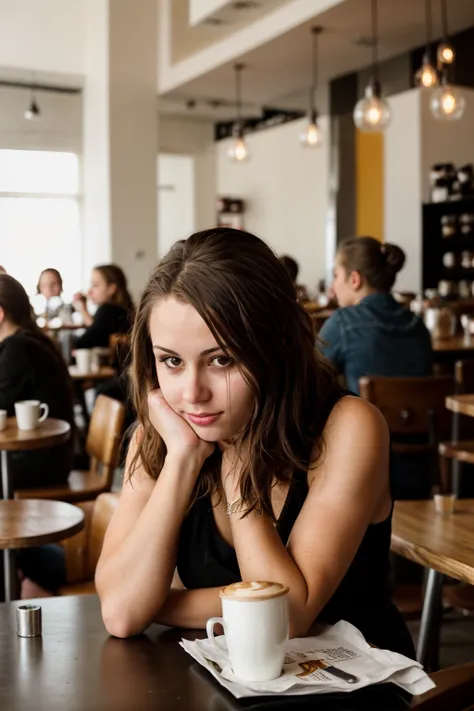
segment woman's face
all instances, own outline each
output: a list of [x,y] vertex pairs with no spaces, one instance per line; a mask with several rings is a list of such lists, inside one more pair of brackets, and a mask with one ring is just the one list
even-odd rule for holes
[[342,265],[338,256],[336,260],[333,272],[332,290],[334,293],[339,306],[342,307],[352,306],[358,302],[358,291],[357,284],[354,283],[353,275],[358,273],[348,273],[347,269]]
[[40,276],[39,283],[39,292],[47,299],[61,295],[62,287],[61,283],[57,276],[54,272],[46,271]]
[[93,270],[91,278],[91,283],[88,295],[91,300],[95,305],[100,306],[111,301],[112,296],[116,291],[116,284],[109,284],[105,279],[101,272],[97,270]]
[[193,306],[171,297],[158,301],[151,312],[149,328],[151,341],[155,356],[157,376],[161,391],[169,406],[188,423],[201,439],[210,442],[222,442],[239,433],[249,421],[253,410],[254,398],[235,361],[219,347],[209,328]]

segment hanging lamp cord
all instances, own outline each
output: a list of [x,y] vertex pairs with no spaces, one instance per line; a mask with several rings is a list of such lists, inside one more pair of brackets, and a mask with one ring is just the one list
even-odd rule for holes
[[442,29],[443,39],[446,41],[448,38],[448,24],[447,9],[447,5],[446,0],[441,0],[441,13]]
[[432,39],[432,9],[431,0],[425,0],[425,7],[426,29],[426,48],[429,52]]
[[373,76],[375,81],[378,82],[379,80],[379,66],[378,43],[378,5],[377,0],[371,0],[371,13],[372,35],[372,54]]
[[235,65],[235,77],[236,99],[236,108],[237,124],[240,130],[242,129],[242,107],[241,74],[243,69],[243,65],[239,63]]

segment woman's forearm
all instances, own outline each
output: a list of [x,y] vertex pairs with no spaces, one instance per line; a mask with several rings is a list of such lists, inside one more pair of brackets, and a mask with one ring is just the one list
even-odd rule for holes
[[204,588],[191,590],[171,589],[165,602],[161,608],[155,621],[161,624],[177,627],[195,629],[205,629],[207,620],[211,617],[221,616],[222,612],[221,603],[219,593],[222,587]]
[[291,627],[292,636],[297,636],[305,634],[304,611],[307,600],[307,587],[303,575],[287,551],[270,519],[253,511],[248,517],[242,518],[240,513],[236,513],[231,516],[232,534],[242,580],[264,580],[278,582],[288,586]]
[[108,631],[116,636],[125,637],[141,632],[155,619],[168,594],[175,566],[176,552],[179,533],[201,464],[188,457],[181,459],[168,456],[150,497],[132,528],[123,540],[107,558],[99,561],[96,576],[97,591],[101,600],[103,617]]

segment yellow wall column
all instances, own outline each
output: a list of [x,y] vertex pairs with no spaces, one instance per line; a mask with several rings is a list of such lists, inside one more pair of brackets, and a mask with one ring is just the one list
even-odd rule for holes
[[365,133],[356,128],[356,220],[357,236],[371,236],[383,241],[384,209],[383,181],[384,157],[384,138],[383,133]]

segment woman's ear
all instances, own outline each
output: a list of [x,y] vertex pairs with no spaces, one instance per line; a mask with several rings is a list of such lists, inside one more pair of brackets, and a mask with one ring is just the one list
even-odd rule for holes
[[6,318],[4,309],[0,305],[0,325],[3,324],[3,323],[5,319]]
[[350,273],[350,277],[349,278],[351,286],[354,291],[359,291],[363,284],[363,280],[361,276],[360,272],[354,270]]

